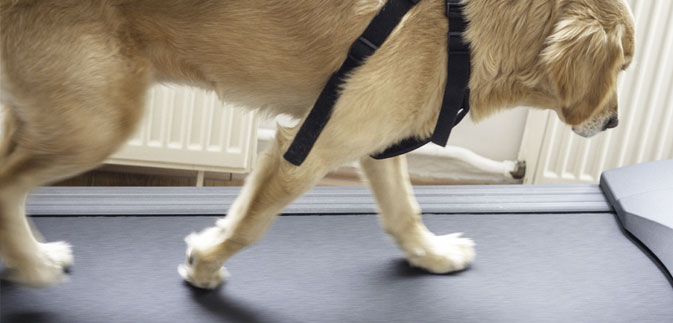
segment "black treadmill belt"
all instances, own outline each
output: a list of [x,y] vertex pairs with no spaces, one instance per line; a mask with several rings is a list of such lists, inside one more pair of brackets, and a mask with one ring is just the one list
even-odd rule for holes
[[213,224],[215,217],[47,217],[33,219],[49,241],[66,240],[74,245],[75,261],[70,282],[49,289],[31,290],[2,282],[0,292],[1,322],[286,322],[658,322],[673,322],[673,290],[671,284],[648,256],[624,235],[612,213],[573,214],[425,215],[424,220],[434,232],[441,234],[463,231],[477,242],[477,260],[469,270],[451,275],[432,275],[409,267],[391,241],[380,230],[375,216],[280,216],[262,241],[236,255],[226,264],[233,277],[224,287],[211,292],[196,290],[183,283],[175,267],[184,260],[184,235]]

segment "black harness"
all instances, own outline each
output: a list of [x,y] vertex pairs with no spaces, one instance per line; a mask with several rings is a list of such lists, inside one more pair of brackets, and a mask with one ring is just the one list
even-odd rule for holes
[[[343,84],[347,74],[355,68],[363,65],[368,57],[372,55],[383,43],[404,16],[419,0],[389,0],[372,20],[363,33],[351,46],[346,59],[338,71],[331,76],[312,109],[299,130],[288,150],[284,155],[285,159],[298,167],[304,161],[330,118],[335,103],[339,96],[338,89]],[[442,146],[446,145],[452,128],[460,122],[469,110],[469,93],[468,84],[470,76],[470,49],[463,37],[467,24],[464,14],[464,4],[459,0],[446,0],[446,15],[449,21],[449,30],[447,42],[448,59],[447,68],[447,77],[441,110],[433,133],[431,137],[423,139],[412,137],[403,140],[372,157],[379,159],[392,157],[412,151],[430,142]]]

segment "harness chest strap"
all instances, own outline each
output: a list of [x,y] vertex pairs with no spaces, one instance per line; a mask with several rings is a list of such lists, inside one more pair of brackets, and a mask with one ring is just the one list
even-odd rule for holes
[[[347,73],[355,68],[364,64],[367,58],[373,54],[379,48],[408,11],[421,0],[389,0],[372,20],[363,33],[352,45],[344,62],[338,71],[331,76],[311,111],[300,128],[284,157],[289,162],[297,166],[301,165],[312,148],[329,119],[333,108],[338,96],[339,87],[343,84]],[[426,139],[408,138],[388,148],[383,152],[372,157],[379,159],[392,157],[409,152],[431,142],[442,146],[446,145],[452,127],[459,123],[467,113],[469,109],[469,93],[468,86],[470,71],[470,50],[463,38],[467,23],[463,13],[463,6],[459,0],[446,0],[446,15],[449,20],[449,32],[447,42],[448,61],[447,66],[447,77],[441,110],[432,136]]]

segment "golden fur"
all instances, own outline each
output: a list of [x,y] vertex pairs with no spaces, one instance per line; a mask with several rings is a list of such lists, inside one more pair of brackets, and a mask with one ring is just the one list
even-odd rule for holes
[[[10,270],[10,279],[36,287],[60,281],[62,268],[72,261],[68,244],[39,242],[33,237],[22,210],[26,194],[34,187],[86,171],[106,159],[130,136],[141,114],[146,89],[154,82],[176,82],[213,90],[223,100],[274,115],[284,113],[299,118],[305,117],[329,76],[342,64],[350,45],[384,3],[376,0],[215,1],[135,0],[0,0],[0,99],[7,113],[0,151],[0,255]],[[280,157],[298,129],[280,129],[275,145],[263,154],[231,211],[217,226],[188,237],[188,264],[179,268],[182,276],[197,286],[212,287],[220,283],[224,275],[220,269],[225,260],[260,237],[277,212],[309,188],[328,171],[347,161],[359,159],[379,203],[383,227],[393,236],[412,264],[437,273],[462,269],[474,259],[473,242],[455,235],[435,236],[423,226],[405,174],[403,156],[378,162],[366,157],[408,136],[429,136],[438,115],[446,73],[446,20],[443,0],[424,0],[411,10],[375,55],[348,77],[330,120],[302,167],[292,166]],[[616,75],[629,65],[635,52],[632,15],[623,0],[540,0],[518,1],[468,0],[467,11],[470,24],[466,35],[472,46],[471,115],[475,121],[519,104],[554,110],[581,135],[590,136],[605,129],[617,116]]]

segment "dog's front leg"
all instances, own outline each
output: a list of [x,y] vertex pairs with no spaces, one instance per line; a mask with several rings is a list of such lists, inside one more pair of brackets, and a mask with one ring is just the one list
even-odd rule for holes
[[474,243],[469,239],[460,237],[460,234],[453,234],[437,236],[430,232],[422,222],[420,212],[420,208],[414,197],[406,167],[406,160],[404,156],[382,160],[376,160],[369,157],[362,158],[360,163],[379,206],[379,214],[382,228],[394,238],[398,245],[404,252],[409,263],[435,273],[445,273],[465,269],[475,258]]
[[242,191],[230,209],[226,217],[217,221],[216,225],[197,233],[193,233],[185,238],[187,245],[187,263],[179,266],[178,271],[183,278],[196,287],[212,289],[219,286],[229,275],[223,267],[224,262],[240,250],[261,238],[277,214],[287,205],[314,185],[330,169],[339,165],[337,159],[327,162],[313,154],[299,167],[291,164],[282,158],[282,154],[287,148],[297,129],[282,129],[277,132],[275,143],[261,155],[253,171],[247,179]]

